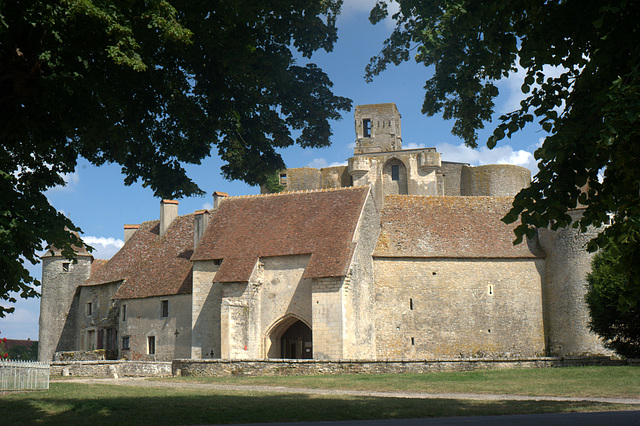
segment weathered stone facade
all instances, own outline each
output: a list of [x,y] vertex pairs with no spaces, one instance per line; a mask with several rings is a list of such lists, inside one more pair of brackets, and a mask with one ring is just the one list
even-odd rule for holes
[[[529,170],[509,165],[472,166],[443,161],[435,148],[402,150],[400,116],[394,104],[357,106],[355,115],[356,148],[346,167],[288,169],[280,173],[284,193],[241,197],[215,192],[213,209],[180,216],[177,201],[162,201],[159,220],[125,226],[125,246],[106,263],[79,251],[76,265],[68,262],[53,248],[43,258],[43,294],[41,313],[41,361],[51,360],[55,351],[99,351],[107,357],[146,361],[166,361],[178,358],[245,361],[288,358],[317,360],[312,368],[324,368],[322,362],[337,360],[521,359],[551,355],[591,355],[607,353],[588,329],[583,287],[591,259],[582,246],[591,237],[569,229],[556,232],[541,229],[536,239],[513,247],[513,226],[499,221],[510,208],[513,195],[530,183]],[[208,364],[183,363],[182,370],[228,368],[218,361]],[[306,364],[293,364],[281,368],[306,368]]]

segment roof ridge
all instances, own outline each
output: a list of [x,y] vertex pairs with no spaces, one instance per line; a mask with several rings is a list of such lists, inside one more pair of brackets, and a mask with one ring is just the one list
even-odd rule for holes
[[260,194],[251,194],[243,195],[229,196],[228,199],[258,198],[259,197],[274,197],[290,195],[294,195],[306,193],[318,193],[336,191],[345,191],[366,188],[371,186],[369,185],[364,185],[360,186],[343,187],[333,188],[326,188],[311,190],[284,191],[278,193]]

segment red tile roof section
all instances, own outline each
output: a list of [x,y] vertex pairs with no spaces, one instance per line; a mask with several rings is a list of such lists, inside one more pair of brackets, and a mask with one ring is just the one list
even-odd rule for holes
[[193,230],[194,214],[177,217],[163,237],[159,237],[159,221],[151,221],[141,224],[139,229],[135,232],[119,252],[114,255],[108,262],[87,280],[86,285],[96,285],[125,280],[114,296],[115,299],[141,298],[148,297],[191,293],[192,287],[192,265],[189,259],[193,252]]
[[540,251],[531,251],[526,242],[515,246],[511,243],[515,238],[513,231],[515,224],[507,225],[500,220],[511,209],[512,197],[460,197],[391,195],[386,197],[381,214],[382,230],[373,256],[386,257],[437,257],[474,258],[527,258],[544,257]]
[[213,213],[206,231],[191,260],[223,259],[215,278],[215,282],[244,282],[248,280],[259,257],[311,254],[304,278],[340,276],[345,275],[353,252],[353,239],[359,218],[369,191],[368,187],[274,194],[260,196],[227,198]]

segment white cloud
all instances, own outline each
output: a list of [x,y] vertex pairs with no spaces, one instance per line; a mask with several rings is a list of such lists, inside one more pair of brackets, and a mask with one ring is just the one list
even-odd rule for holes
[[[526,98],[529,94],[523,93],[521,89],[526,75],[525,69],[517,65],[517,71],[510,74],[508,78],[504,78],[497,83],[498,88],[502,94],[506,95],[506,98],[497,110],[501,113],[508,113],[520,109],[520,102]],[[549,66],[544,66],[542,70],[545,76],[545,80],[550,77],[553,78],[559,77],[566,69],[560,66],[555,67]],[[539,85],[535,84],[530,88],[539,87]],[[563,109],[562,107],[556,110],[559,112]]]
[[207,210],[211,210],[213,208],[213,204],[209,202],[207,202],[203,204],[201,208]]
[[94,258],[103,259],[108,259],[112,257],[124,244],[124,240],[117,239],[110,237],[106,237],[84,236],[82,238],[86,244],[90,245],[95,249],[92,253]]
[[[377,4],[377,0],[348,0],[343,3],[341,10],[341,16],[346,17],[351,17],[355,15],[361,15],[365,14],[368,19],[370,10]],[[390,17],[399,11],[399,3],[392,1],[387,1],[388,9],[388,17],[383,22],[386,27],[391,28],[395,28],[395,22]]]
[[445,143],[437,144],[437,149],[440,154],[449,161],[468,163],[472,165],[501,164],[512,164],[528,168],[534,176],[538,171],[536,161],[533,156],[532,152],[524,150],[514,150],[511,146],[507,145],[500,146],[490,150],[484,146],[477,149],[470,148],[463,144],[455,145]]
[[71,173],[63,174],[62,177],[64,181],[64,185],[58,185],[54,187],[47,190],[51,192],[66,191],[74,191],[76,186],[79,184],[80,178],[79,174],[76,172]]
[[25,339],[38,340],[38,327],[40,299],[31,298],[26,300],[20,298],[16,293],[11,294],[18,300],[14,305],[15,311],[4,318],[0,318],[0,337],[5,337],[9,339]]
[[417,144],[413,142],[407,144],[405,144],[401,147],[404,149],[419,149],[424,148],[427,146],[423,143]]
[[309,163],[308,163],[306,167],[318,168],[318,169],[322,168],[331,167],[342,166],[346,166],[348,162],[333,162],[329,164],[326,159],[322,158],[315,158]]

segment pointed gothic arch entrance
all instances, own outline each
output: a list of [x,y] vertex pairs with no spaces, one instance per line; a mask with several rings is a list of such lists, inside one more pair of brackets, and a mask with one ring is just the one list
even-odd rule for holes
[[270,344],[267,354],[267,358],[302,359],[313,359],[312,336],[312,330],[305,322],[294,316],[289,316],[282,319],[272,327],[268,334],[267,339]]

